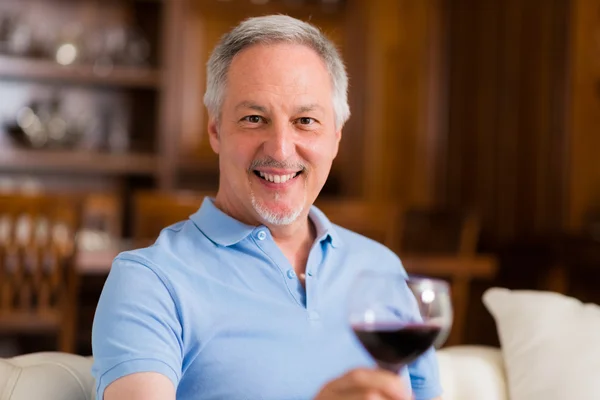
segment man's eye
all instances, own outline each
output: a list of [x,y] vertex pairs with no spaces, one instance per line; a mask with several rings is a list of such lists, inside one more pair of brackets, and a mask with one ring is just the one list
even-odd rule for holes
[[298,119],[298,122],[302,125],[310,125],[314,123],[316,121],[312,118],[308,117],[302,117]]
[[251,123],[254,124],[260,123],[263,119],[261,116],[257,115],[249,115],[251,116],[247,116],[242,119],[243,120]]

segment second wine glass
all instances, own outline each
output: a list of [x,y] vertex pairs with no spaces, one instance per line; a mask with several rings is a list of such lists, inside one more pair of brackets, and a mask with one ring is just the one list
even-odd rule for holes
[[403,367],[415,360],[433,346],[439,347],[445,340],[450,330],[452,322],[452,310],[449,287],[445,281],[423,277],[407,276],[401,272],[377,272],[370,271],[359,274],[350,290],[349,309],[349,321],[356,336],[363,346],[375,360],[379,367],[397,373]]

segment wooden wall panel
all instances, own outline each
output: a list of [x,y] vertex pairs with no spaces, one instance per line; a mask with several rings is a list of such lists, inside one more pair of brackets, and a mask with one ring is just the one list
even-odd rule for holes
[[458,0],[446,3],[450,11],[450,76],[449,125],[446,150],[447,167],[445,196],[450,206],[478,209],[483,218],[484,241],[491,247],[523,238],[557,232],[562,228],[565,205],[565,147],[568,140],[565,121],[567,88],[566,84],[568,5],[566,0],[535,0],[524,2],[517,0]]
[[600,207],[600,162],[598,154],[600,147],[600,0],[573,0],[571,41],[572,51],[570,77],[572,81],[569,126],[571,138],[569,153],[569,165],[568,174],[569,184],[568,227],[572,230],[579,230],[584,222],[586,213],[593,209],[597,211]]
[[410,205],[429,205],[435,201],[439,154],[440,133],[444,130],[443,107],[444,82],[439,79],[443,74],[444,54],[441,49],[442,33],[439,29],[444,17],[441,1],[399,0],[381,0],[371,2],[368,9],[367,82],[367,97],[364,142],[365,149],[364,176],[364,194],[372,199],[392,199]]

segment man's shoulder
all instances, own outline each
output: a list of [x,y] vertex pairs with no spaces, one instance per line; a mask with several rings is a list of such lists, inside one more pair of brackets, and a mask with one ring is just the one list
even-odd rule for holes
[[142,267],[145,267],[150,269],[160,276],[166,276],[175,274],[179,270],[184,268],[192,262],[197,265],[202,262],[202,258],[197,257],[201,254],[205,257],[210,257],[210,249],[214,247],[210,241],[199,231],[193,222],[189,220],[185,220],[174,224],[163,229],[156,240],[147,247],[138,248],[122,252],[116,257],[114,265],[121,262],[138,264]]
[[333,224],[333,229],[335,229],[346,249],[350,252],[366,252],[379,255],[394,261],[399,261],[398,256],[393,251],[383,244],[366,236],[338,225]]

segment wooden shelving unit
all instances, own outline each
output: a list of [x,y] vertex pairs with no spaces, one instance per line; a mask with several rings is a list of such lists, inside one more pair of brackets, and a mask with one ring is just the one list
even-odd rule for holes
[[[15,123],[18,110],[36,102],[46,108],[52,96],[60,101],[59,110],[69,123],[76,121],[70,111],[82,107],[78,115],[89,113],[91,123],[107,125],[96,128],[103,131],[102,137],[111,137],[124,143],[131,143],[126,152],[91,149],[87,151],[70,148],[58,150],[51,148],[30,149],[7,140],[0,140],[0,177],[4,175],[17,177],[24,174],[35,180],[37,175],[50,173],[60,175],[66,186],[73,178],[73,185],[78,185],[82,175],[92,174],[124,184],[132,177],[150,178],[149,183],[160,186],[167,179],[158,173],[159,165],[164,166],[167,155],[161,144],[173,126],[168,120],[170,113],[164,109],[172,102],[166,98],[172,95],[167,65],[172,56],[166,57],[172,44],[174,24],[171,2],[141,0],[111,2],[105,6],[93,1],[64,2],[55,0],[26,0],[19,3],[23,11],[18,18],[34,27],[38,25],[37,19],[43,18],[45,23],[59,33],[64,25],[75,23],[85,24],[90,33],[110,26],[136,29],[148,42],[149,54],[146,60],[147,66],[136,67],[119,64],[119,59],[115,58],[115,65],[109,68],[80,63],[63,66],[46,56],[0,54],[0,135],[7,136],[6,127]],[[11,15],[15,9],[5,8],[0,3],[0,15]],[[83,35],[80,42],[83,47],[87,43]],[[97,144],[104,149],[108,144]],[[28,13],[35,8],[37,13]]]
[[158,160],[156,156],[151,154],[123,154],[103,153],[84,151],[53,150],[0,149],[0,170],[16,172],[61,172],[73,174],[99,173],[104,174],[111,174],[152,175],[156,172]]
[[[36,43],[26,52],[18,55],[0,53],[0,190],[72,191],[90,195],[85,205],[82,229],[98,229],[109,234],[118,242],[127,237],[131,221],[130,203],[132,194],[138,190],[170,187],[175,179],[170,171],[178,158],[171,147],[178,130],[179,70],[172,66],[179,63],[179,40],[184,0],[112,0],[107,2],[94,0],[19,0],[10,2],[0,1],[0,16],[13,16],[34,31],[39,27],[52,30],[58,40],[72,40],[61,36],[69,26],[80,24],[84,28],[75,39],[80,46],[88,46],[90,35],[103,34],[119,28],[139,34],[148,44],[148,53],[141,67],[128,66],[129,61],[117,52],[107,55],[116,63],[110,68],[95,68],[93,63],[76,62],[64,67],[53,59],[48,47],[57,43]],[[68,143],[48,142],[48,148],[33,149],[12,139],[8,128],[18,126],[18,113],[26,107],[34,109],[49,134],[49,112],[55,113],[68,124],[68,132],[75,132],[78,140]],[[103,275],[91,283],[84,279],[81,287],[77,352],[90,355],[90,330],[98,295],[105,279]],[[101,258],[95,253],[93,265],[110,263],[112,256]],[[82,51],[82,60],[94,57]],[[79,150],[77,146],[96,147],[90,150]]]
[[177,162],[177,166],[180,171],[186,173],[191,173],[204,171],[208,171],[218,173],[218,160],[216,156],[209,158],[194,158],[187,156],[188,157],[183,157]]
[[0,56],[0,79],[7,79],[25,81],[57,82],[135,88],[160,88],[160,70],[149,68],[124,67],[118,66],[103,74],[92,66],[84,65],[62,66],[49,60],[42,60]]
[[160,71],[153,68],[115,67],[105,74],[95,71],[94,67],[89,65],[62,66],[51,61],[0,56],[0,78],[26,81],[24,80],[87,84],[94,85],[148,88],[160,88]]

